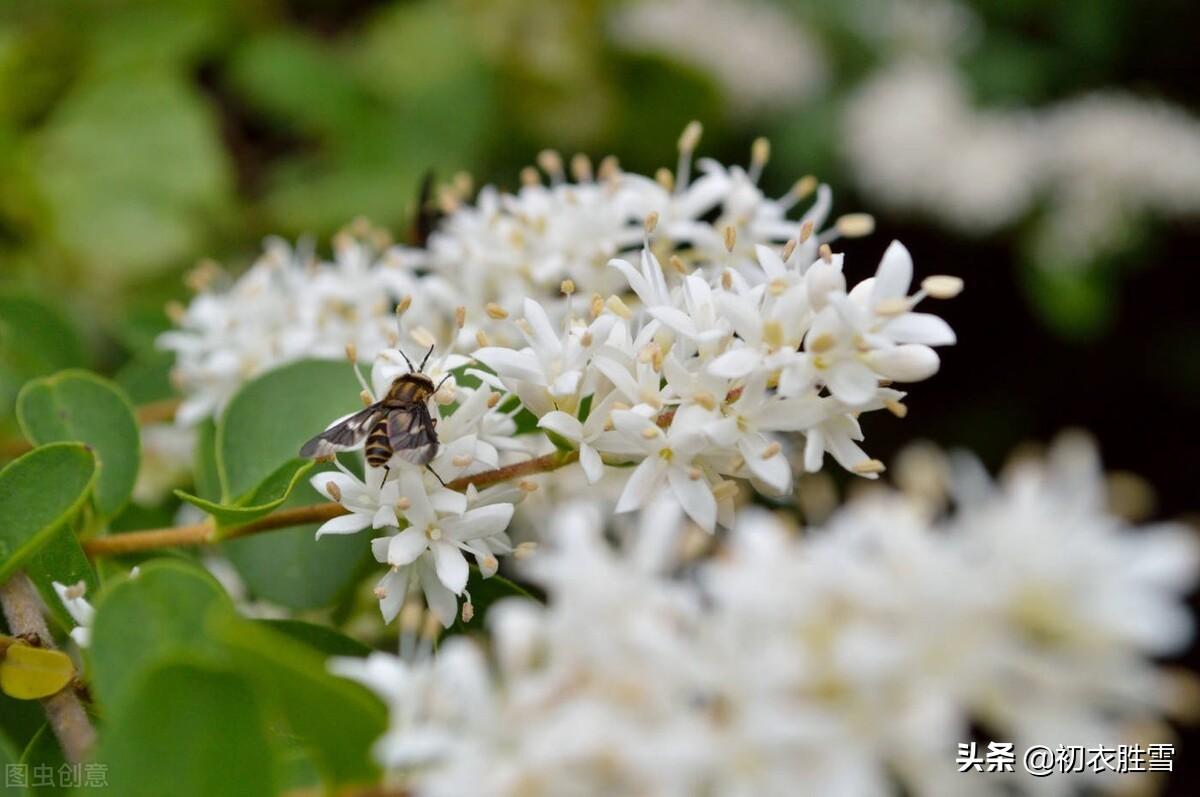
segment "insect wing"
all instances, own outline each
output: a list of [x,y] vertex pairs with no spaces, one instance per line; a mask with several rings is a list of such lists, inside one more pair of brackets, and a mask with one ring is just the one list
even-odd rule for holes
[[389,441],[396,455],[409,462],[418,465],[425,465],[436,456],[438,445],[434,425],[427,409],[423,402],[414,402],[404,408],[393,411],[388,418]]
[[327,458],[340,451],[351,449],[362,443],[368,432],[379,415],[381,410],[378,404],[374,404],[335,424],[306,443],[300,450],[300,456],[308,458]]

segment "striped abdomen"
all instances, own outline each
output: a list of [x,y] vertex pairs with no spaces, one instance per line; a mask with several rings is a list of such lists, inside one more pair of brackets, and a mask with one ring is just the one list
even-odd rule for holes
[[387,416],[380,419],[371,430],[367,438],[364,450],[367,462],[372,467],[382,467],[392,458],[393,450],[389,441]]

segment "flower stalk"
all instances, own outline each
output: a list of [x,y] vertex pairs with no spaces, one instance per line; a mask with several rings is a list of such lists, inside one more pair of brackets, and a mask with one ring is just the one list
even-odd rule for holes
[[[179,546],[198,546],[248,536],[262,532],[323,522],[348,513],[342,505],[331,502],[309,506],[285,509],[248,523],[221,530],[209,519],[195,524],[110,535],[83,541],[82,546],[89,557],[111,556]],[[549,454],[447,482],[446,488],[461,492],[473,485],[478,490],[510,480],[555,470],[578,460],[578,451],[556,451]]]
[[[42,700],[48,722],[58,739],[67,762],[76,763],[84,761],[95,742],[96,734],[78,697],[70,686]],[[39,599],[31,583],[24,572],[19,571],[0,587],[0,602],[11,633],[47,649],[55,649],[54,642],[41,612]]]

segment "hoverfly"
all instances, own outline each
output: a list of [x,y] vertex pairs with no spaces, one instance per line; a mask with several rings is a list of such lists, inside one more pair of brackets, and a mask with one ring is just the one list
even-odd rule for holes
[[427,402],[448,378],[449,374],[437,386],[422,370],[433,351],[432,345],[419,366],[415,369],[405,353],[401,352],[410,370],[394,380],[383,398],[336,424],[308,441],[300,450],[300,457],[322,459],[331,457],[338,452],[354,448],[365,439],[365,460],[372,467],[386,467],[394,454],[411,463],[429,468],[429,462],[437,455],[438,445],[435,419],[431,417]]

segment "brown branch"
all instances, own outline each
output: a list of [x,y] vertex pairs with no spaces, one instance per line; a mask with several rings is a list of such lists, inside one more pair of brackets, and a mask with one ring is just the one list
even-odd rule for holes
[[[283,510],[242,525],[219,530],[211,519],[196,524],[115,534],[82,541],[84,552],[91,557],[126,554],[177,546],[197,546],[242,537],[277,529],[323,522],[348,513],[344,507],[336,503],[326,503]],[[471,484],[480,489],[517,478],[554,470],[576,461],[579,455],[577,451],[564,452],[556,451],[549,454],[454,480],[445,485],[450,489],[464,492]]]
[[191,546],[211,544],[218,541],[251,535],[265,531],[322,522],[341,515],[348,514],[348,510],[336,503],[320,504],[283,510],[248,523],[219,532],[211,520],[189,525],[115,534],[82,541],[83,550],[91,557],[125,554],[176,546]]
[[[135,407],[135,417],[140,425],[166,422],[172,420],[181,402],[179,398],[170,398]],[[0,460],[14,459],[32,449],[32,445],[28,440],[19,437],[0,440]]]
[[445,484],[448,489],[463,492],[472,484],[478,489],[480,489],[524,476],[551,471],[576,461],[578,457],[578,451],[561,452],[556,451],[549,454],[476,474],[459,478]]
[[[84,709],[73,689],[69,687],[42,700],[49,724],[57,737],[66,759],[71,763],[79,763],[86,759],[95,742],[96,734]],[[54,649],[54,642],[42,614],[36,592],[24,572],[19,571],[0,587],[0,600],[10,631],[15,635],[36,641],[42,648]]]

